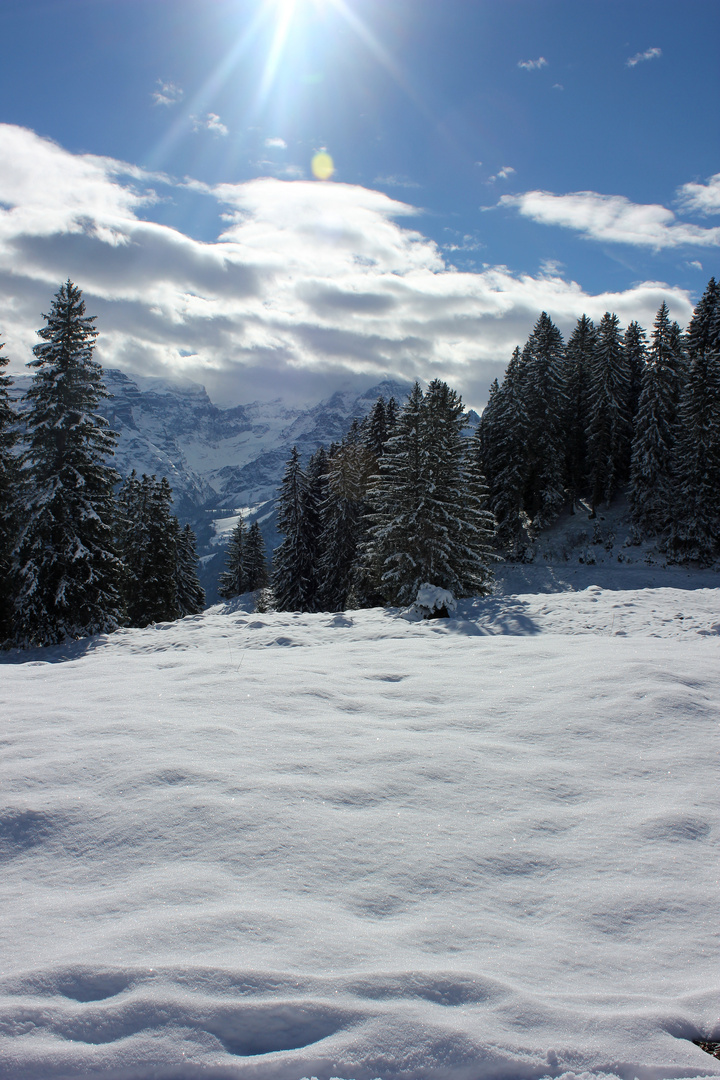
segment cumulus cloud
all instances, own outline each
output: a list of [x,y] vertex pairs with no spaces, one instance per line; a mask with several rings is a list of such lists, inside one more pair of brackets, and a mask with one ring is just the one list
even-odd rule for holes
[[266,148],[283,149],[287,149],[287,144],[285,140],[279,137],[269,137],[264,140],[264,145]]
[[652,47],[642,52],[640,52],[631,57],[626,60],[626,66],[632,68],[643,62],[662,57],[662,50],[658,47]]
[[158,89],[153,92],[152,96],[154,104],[164,106],[171,106],[180,102],[185,94],[179,86],[171,82],[165,82],[159,79],[157,81]]
[[229,130],[223,122],[218,114],[210,112],[202,117],[192,116],[191,119],[192,126],[194,131],[206,130],[216,135],[225,137],[229,134]]
[[691,182],[684,185],[678,190],[678,200],[683,209],[696,212],[705,215],[720,213],[720,172],[711,177],[704,183]]
[[559,195],[544,191],[531,191],[519,194],[502,196],[498,205],[516,209],[524,216],[540,223],[572,229],[589,238],[612,243],[619,243],[651,248],[657,250],[689,246],[720,247],[720,228],[705,228],[679,221],[671,210],[656,204],[635,204],[623,196],[605,195],[590,191],[577,192]]
[[517,66],[522,69],[530,71],[539,69],[548,66],[548,62],[542,55],[538,59],[532,60],[522,60],[518,62]]
[[542,309],[548,311],[566,335],[583,312],[597,319],[607,309],[650,326],[661,301],[668,302],[673,317],[686,324],[692,308],[687,291],[648,281],[621,293],[589,294],[548,264],[539,275],[518,275],[501,266],[470,273],[448,266],[439,247],[416,228],[417,209],[382,192],[348,184],[282,180],[270,177],[215,187],[183,180],[187,195],[213,200],[224,217],[224,231],[212,242],[203,242],[149,219],[159,185],[172,192],[173,181],[106,158],[73,154],[25,129],[0,124],[0,154],[6,165],[0,172],[0,329],[15,372],[23,370],[53,293],[68,275],[83,289],[89,313],[98,316],[100,361],[132,373],[191,378],[206,385],[212,398],[224,404],[292,394],[297,399],[317,399],[342,386],[368,387],[380,378],[446,378],[475,408],[483,405],[491,379],[501,374],[515,345],[523,343]]
[[510,166],[504,166],[495,174],[490,176],[486,182],[489,183],[495,183],[498,179],[502,180],[506,179],[515,174],[516,170]]

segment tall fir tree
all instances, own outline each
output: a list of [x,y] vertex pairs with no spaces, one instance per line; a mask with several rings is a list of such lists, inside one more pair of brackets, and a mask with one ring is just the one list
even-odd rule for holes
[[647,360],[647,339],[645,331],[634,319],[628,324],[623,339],[630,377],[630,385],[629,406],[631,421],[633,422],[638,410],[644,370]]
[[285,537],[274,553],[272,587],[277,610],[310,611],[315,610],[316,596],[317,512],[306,474],[302,468],[298,449],[293,447],[279,492],[278,509],[278,529]]
[[14,639],[19,646],[47,645],[116,629],[120,617],[121,603],[118,586],[121,568],[113,543],[114,498],[112,488],[120,477],[107,462],[114,449],[116,437],[97,410],[99,400],[109,396],[102,383],[102,368],[92,357],[97,334],[93,317],[86,316],[81,290],[68,280],[57,292],[43,328],[37,331],[43,342],[34,347],[34,377],[26,399],[29,406],[26,416],[27,446],[24,459],[27,472],[28,499],[15,559],[18,587],[14,618]]
[[632,517],[637,537],[660,535],[670,525],[673,499],[673,465],[677,426],[677,414],[683,366],[682,354],[678,350],[678,338],[670,319],[667,305],[663,302],[655,320],[650,349],[642,371],[642,381],[633,439],[629,494]]
[[173,621],[181,616],[177,587],[179,526],[176,517],[171,513],[172,490],[165,476],[159,482],[155,476],[144,475],[139,480],[134,470],[123,484],[118,495],[119,511],[118,531],[124,568],[123,578],[126,622],[131,626],[142,627],[158,622]]
[[481,503],[482,485],[476,472],[468,485],[468,443],[464,433],[466,421],[461,398],[441,380],[432,381],[425,395],[416,383],[399,418],[395,435],[388,440],[380,467],[380,480],[370,492],[373,521],[366,556],[375,569],[380,590],[391,604],[409,604],[415,600],[420,584],[429,583],[449,590],[458,596],[483,593],[489,586],[489,539],[493,532]]
[[221,598],[229,600],[244,593],[247,589],[244,562],[245,547],[247,539],[247,529],[241,513],[232,532],[226,552],[226,568],[220,575],[218,585],[218,592]]
[[377,468],[377,459],[364,438],[359,438],[352,427],[347,436],[327,461],[327,493],[321,508],[323,528],[321,539],[321,555],[318,567],[319,595],[318,602],[323,610],[337,611],[346,609],[353,586],[358,551],[363,541],[366,528],[365,518],[367,493],[370,481]]
[[675,497],[668,548],[671,555],[678,561],[697,561],[708,563],[718,556],[720,547],[720,287],[712,277],[688,325],[685,342],[687,361],[686,373],[679,408],[679,436],[675,458]]
[[589,420],[588,427],[588,481],[591,504],[594,512],[601,504],[609,504],[628,479],[630,463],[632,432],[631,402],[632,390],[632,375],[616,315],[606,312],[598,327],[596,345],[593,353],[590,376]]
[[205,608],[205,593],[198,576],[198,568],[199,562],[197,552],[196,537],[188,523],[179,533],[177,540],[176,584],[177,598],[177,604],[179,609],[180,617],[199,614]]
[[254,521],[249,528],[242,552],[242,569],[246,589],[253,592],[266,588],[269,582],[269,578],[265,545],[258,521]]
[[576,503],[586,490],[588,468],[587,453],[587,437],[589,402],[589,383],[592,357],[596,342],[596,331],[592,321],[584,314],[578,321],[567,344],[563,363],[564,409],[562,428],[564,433],[565,473],[571,513],[575,512]]
[[563,441],[561,427],[565,412],[565,401],[563,381],[563,363],[564,345],[560,332],[546,313],[542,312],[522,353],[521,384],[526,426],[524,442],[523,508],[537,530],[545,527],[556,518],[565,500]]
[[0,648],[11,636],[14,591],[12,569],[12,555],[16,544],[20,522],[21,492],[21,478],[18,460],[15,450],[19,437],[18,418],[10,398],[11,379],[3,370],[10,361],[6,354],[0,354]]

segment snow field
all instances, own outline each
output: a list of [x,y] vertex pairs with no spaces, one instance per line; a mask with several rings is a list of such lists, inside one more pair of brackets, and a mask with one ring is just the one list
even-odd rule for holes
[[407,1080],[540,1080],[543,1076],[653,1080],[720,1075],[720,1064],[688,1040],[718,1035],[716,737],[720,674],[720,590],[662,588],[611,592],[595,586],[578,593],[520,594],[461,604],[456,619],[416,623],[381,609],[330,615],[248,614],[229,605],[180,621],[24,655],[10,654],[0,672],[3,754],[0,770],[0,907],[0,1076],[20,1080],[67,1077],[196,1078]]

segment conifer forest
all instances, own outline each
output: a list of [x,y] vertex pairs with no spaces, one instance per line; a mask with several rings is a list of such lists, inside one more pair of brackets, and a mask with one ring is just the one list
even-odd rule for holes
[[[278,528],[283,538],[269,569],[260,525],[239,519],[231,535],[218,591],[225,600],[253,590],[270,606],[286,611],[340,611],[346,608],[412,604],[422,586],[430,584],[460,597],[487,595],[498,558],[519,562],[529,559],[533,540],[566,509],[593,515],[619,498],[627,496],[636,542],[651,538],[670,562],[713,566],[720,556],[720,289],[713,277],[683,332],[663,303],[649,332],[632,320],[625,329],[609,311],[597,324],[582,315],[567,341],[544,311],[523,348],[515,348],[502,381],[494,380],[478,428],[470,435],[461,397],[440,379],[414,387],[404,404],[379,398],[365,420],[354,421],[341,441],[318,449],[306,463],[294,449],[278,495]],[[193,615],[204,608],[194,534],[172,514],[172,491],[166,477],[130,475],[123,480],[111,464],[116,437],[96,408],[106,392],[93,351],[98,332],[78,289],[69,279],[56,293],[29,364],[33,382],[19,406],[13,403],[7,356],[0,351],[0,640],[7,646],[27,648]]]

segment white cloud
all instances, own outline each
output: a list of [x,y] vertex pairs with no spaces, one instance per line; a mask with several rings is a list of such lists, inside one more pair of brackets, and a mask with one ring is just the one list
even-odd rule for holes
[[519,275],[500,265],[469,273],[447,265],[438,246],[413,227],[414,208],[381,192],[349,184],[263,179],[211,188],[194,180],[182,184],[194,197],[214,200],[226,216],[225,232],[213,242],[202,242],[150,220],[154,185],[171,181],[106,158],[73,154],[23,128],[0,124],[0,263],[0,324],[14,371],[23,370],[53,293],[68,275],[83,289],[89,313],[98,316],[100,361],[132,372],[191,378],[205,384],[213,398],[226,404],[293,393],[296,398],[318,398],[350,382],[367,386],[383,376],[445,378],[474,406],[482,406],[491,378],[501,374],[515,345],[524,343],[540,311],[547,309],[566,335],[583,312],[597,319],[608,309],[649,326],[664,299],[679,322],[686,323],[693,309],[687,291],[648,281],[623,292],[590,295],[549,266],[538,275]]
[[191,119],[193,130],[196,131],[206,130],[210,132],[224,137],[229,134],[229,130],[226,125],[222,122],[218,114],[210,112],[201,117],[192,116]]
[[548,61],[541,55],[537,60],[531,60],[519,61],[517,65],[520,68],[528,71],[541,69],[542,68],[548,66]]
[[499,173],[490,176],[486,182],[487,183],[494,183],[499,179],[504,180],[515,174],[516,170],[510,166],[504,166],[497,172]]
[[609,196],[590,191],[577,192],[559,195],[543,191],[531,191],[520,194],[502,196],[498,205],[517,209],[523,216],[544,224],[570,228],[592,239],[652,248],[657,250],[687,246],[720,247],[720,228],[705,228],[678,221],[671,210],[656,204],[635,204],[623,196]]
[[687,261],[685,265],[689,268],[694,269],[699,271],[703,271],[703,264],[698,260]]
[[387,186],[410,189],[416,189],[420,187],[419,183],[411,179],[401,175],[391,175],[387,176],[379,176],[374,179],[373,183],[383,186]]
[[553,84],[552,88],[555,89],[562,91],[564,90],[564,86],[563,85],[559,83],[554,83],[556,84]]
[[279,137],[269,137],[264,140],[264,145],[266,148],[285,149],[287,148],[287,144],[285,140]]
[[158,88],[152,95],[153,100],[156,105],[169,106],[175,105],[181,101],[184,95],[183,89],[171,82],[164,82],[158,78],[157,82]]
[[693,211],[705,215],[720,213],[720,173],[716,173],[704,183],[691,182],[684,185],[678,190],[678,200],[684,210]]
[[631,68],[637,66],[639,63],[662,57],[662,50],[658,47],[651,47],[644,51],[636,54],[632,57],[628,58],[626,62],[626,66]]

